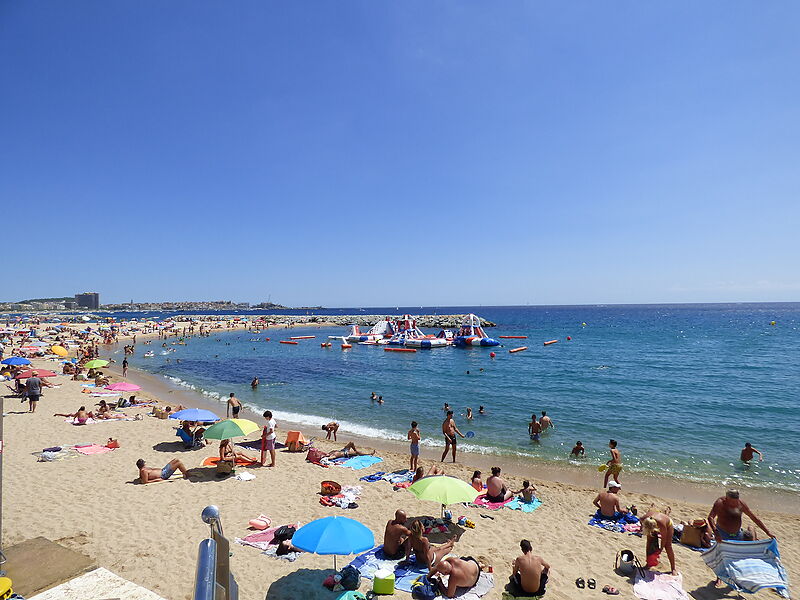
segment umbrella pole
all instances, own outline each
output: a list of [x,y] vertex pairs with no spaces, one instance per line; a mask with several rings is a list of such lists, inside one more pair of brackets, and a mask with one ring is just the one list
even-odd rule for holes
[[338,571],[337,567],[336,556],[335,554],[334,557],[334,570],[337,571]]

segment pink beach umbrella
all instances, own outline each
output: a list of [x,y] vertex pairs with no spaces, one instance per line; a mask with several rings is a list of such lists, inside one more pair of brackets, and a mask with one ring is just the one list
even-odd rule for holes
[[141,387],[137,385],[125,382],[111,384],[105,387],[105,389],[114,391],[129,392],[141,390]]

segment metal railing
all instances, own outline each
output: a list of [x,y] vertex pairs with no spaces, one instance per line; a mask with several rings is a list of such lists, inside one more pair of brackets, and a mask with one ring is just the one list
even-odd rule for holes
[[230,570],[230,543],[224,536],[218,507],[212,505],[205,508],[202,512],[202,520],[210,526],[210,533],[209,537],[201,541],[199,547],[193,600],[238,600],[238,586],[233,575]]

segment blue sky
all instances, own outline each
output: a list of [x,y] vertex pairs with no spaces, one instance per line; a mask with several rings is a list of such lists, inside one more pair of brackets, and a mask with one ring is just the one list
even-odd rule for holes
[[0,184],[7,275],[22,266],[26,276],[4,278],[0,300],[99,290],[103,301],[225,299],[333,306],[799,300],[800,65],[799,5],[789,2],[507,2],[490,5],[480,2],[107,2],[17,1],[0,2]]

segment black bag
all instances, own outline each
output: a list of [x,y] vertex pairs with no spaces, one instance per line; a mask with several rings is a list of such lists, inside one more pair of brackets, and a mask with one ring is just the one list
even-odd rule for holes
[[273,538],[275,542],[279,543],[283,541],[291,539],[296,531],[296,527],[290,526],[285,525],[278,528],[275,533]]
[[360,584],[360,577],[361,579],[360,571],[354,567],[349,565],[340,570],[341,579],[339,583],[346,590],[357,590]]

